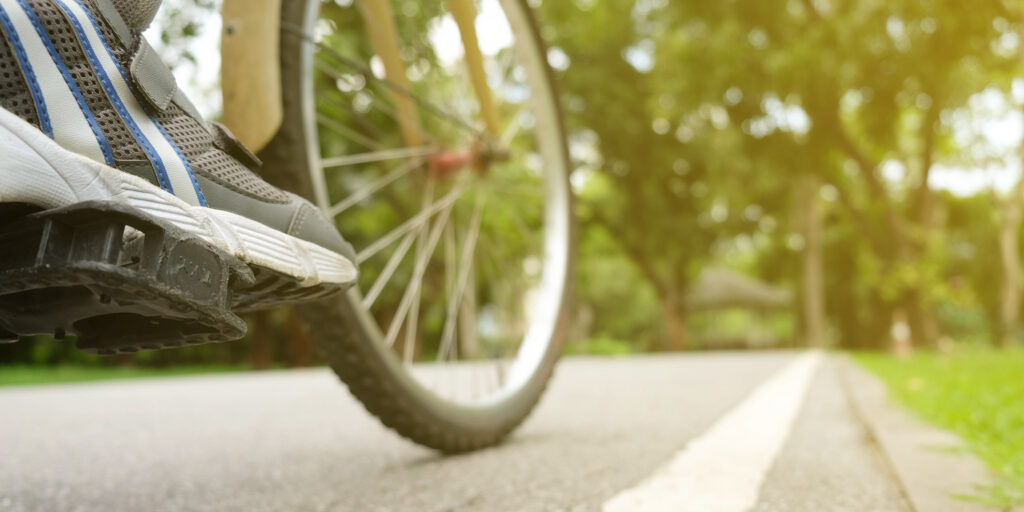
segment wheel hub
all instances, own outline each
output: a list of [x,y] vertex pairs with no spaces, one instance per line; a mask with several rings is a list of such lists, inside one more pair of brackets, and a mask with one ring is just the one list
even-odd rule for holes
[[428,157],[428,167],[432,176],[444,178],[465,169],[475,169],[479,174],[484,175],[492,165],[509,160],[510,156],[509,152],[506,148],[502,148],[491,142],[477,139],[467,149],[452,151],[441,150]]

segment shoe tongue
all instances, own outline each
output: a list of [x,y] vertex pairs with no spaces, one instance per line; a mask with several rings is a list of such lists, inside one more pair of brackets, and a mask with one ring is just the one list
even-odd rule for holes
[[141,32],[147,28],[154,18],[161,4],[162,0],[113,0],[114,5],[127,25],[134,31]]

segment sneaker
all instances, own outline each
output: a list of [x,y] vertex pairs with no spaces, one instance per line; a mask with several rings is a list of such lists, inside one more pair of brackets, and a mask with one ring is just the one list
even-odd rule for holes
[[317,208],[300,197],[273,187],[253,172],[262,163],[222,125],[206,122],[178,87],[170,71],[141,34],[157,12],[161,0],[0,0],[0,203],[28,204],[46,210],[92,201],[106,201],[129,206],[193,234],[246,263],[255,273],[257,296],[244,299],[242,305],[252,307],[305,299],[344,289],[355,282],[357,273],[355,252]]

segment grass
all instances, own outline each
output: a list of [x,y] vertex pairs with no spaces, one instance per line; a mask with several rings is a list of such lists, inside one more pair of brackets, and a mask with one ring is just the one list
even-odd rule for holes
[[968,448],[991,466],[998,475],[997,483],[978,498],[987,503],[1005,508],[1024,505],[1024,350],[999,351],[974,349],[946,354],[920,353],[905,359],[879,354],[858,354],[854,357],[864,366],[881,377],[889,386],[892,396],[926,420],[955,433],[964,440]]
[[569,342],[566,346],[565,353],[572,355],[586,355],[619,356],[634,354],[633,346],[627,342],[608,338],[595,338],[586,340]]
[[94,367],[82,366],[0,366],[0,386],[13,386],[130,379],[202,374],[243,371],[249,368],[238,366],[188,366],[160,368],[101,366]]

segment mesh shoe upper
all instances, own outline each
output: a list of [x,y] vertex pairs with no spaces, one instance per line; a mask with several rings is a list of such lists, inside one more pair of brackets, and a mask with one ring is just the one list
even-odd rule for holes
[[159,9],[162,0],[111,0],[114,6],[127,25],[132,29],[140,32],[146,29],[155,17]]
[[[139,33],[151,22],[160,0],[0,0],[0,106],[38,127],[67,148],[139,176],[174,193],[186,201],[239,214],[354,259],[354,253],[332,225],[307,201],[269,185],[251,170],[260,164],[227,131],[204,121],[174,83],[172,76]],[[64,104],[76,102],[83,116],[70,111],[66,118],[57,116],[50,97],[58,93],[66,96]],[[68,133],[67,122],[84,116],[84,120],[71,135],[61,135],[61,129]],[[95,135],[95,141],[81,135],[87,124]],[[49,66],[55,66],[61,76],[50,76]],[[34,31],[26,29],[30,20]]]
[[0,44],[0,105],[34,125],[38,127],[40,123],[38,119],[31,92],[20,70],[19,64],[10,46],[6,44]]

